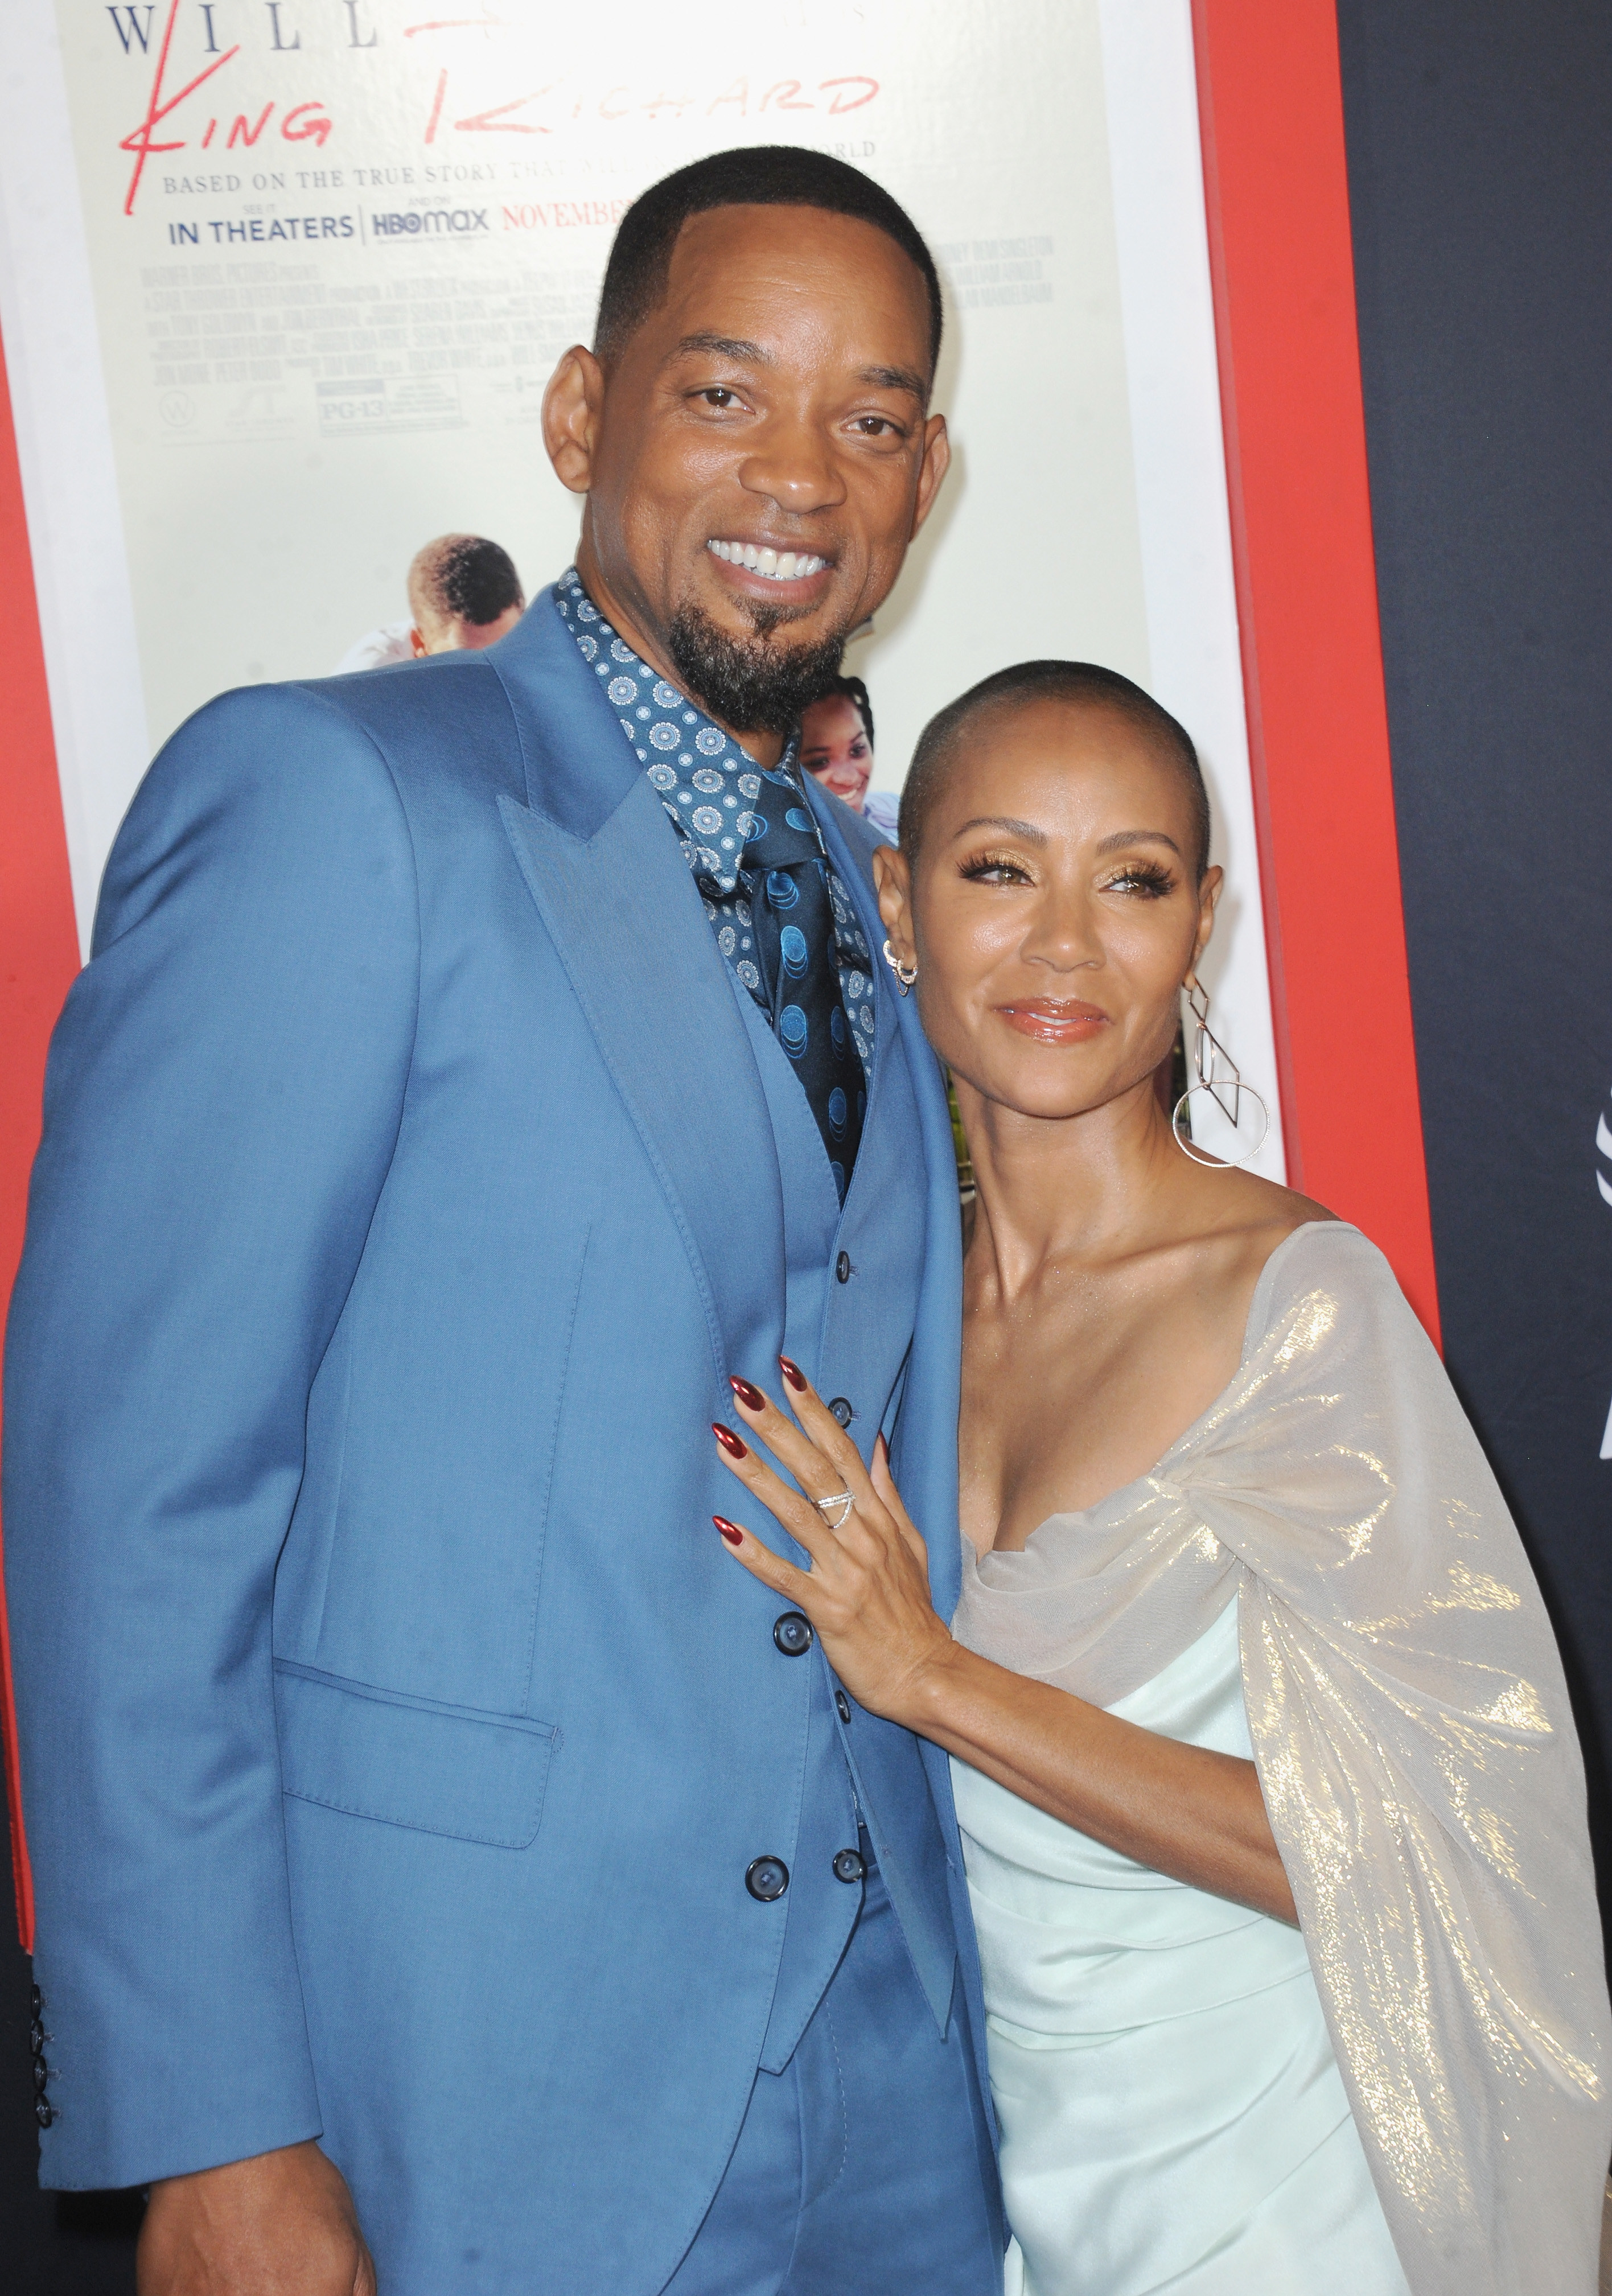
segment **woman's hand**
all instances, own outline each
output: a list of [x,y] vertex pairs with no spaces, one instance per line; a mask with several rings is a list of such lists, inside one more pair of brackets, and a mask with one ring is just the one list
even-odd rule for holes
[[[794,1363],[779,1358],[794,1416],[789,1417],[749,1382],[731,1381],[741,1421],[794,1478],[801,1489],[793,1489],[749,1447],[722,1424],[713,1428],[725,1464],[810,1554],[812,1569],[802,1572],[727,1517],[715,1517],[716,1526],[744,1567],[810,1620],[836,1674],[864,1709],[909,1727],[925,1709],[925,1685],[955,1648],[931,1602],[925,1543],[908,1515],[892,1479],[883,1437],[878,1438],[871,1475],[851,1440]],[[819,1511],[811,1502],[849,1493],[851,1503]]]

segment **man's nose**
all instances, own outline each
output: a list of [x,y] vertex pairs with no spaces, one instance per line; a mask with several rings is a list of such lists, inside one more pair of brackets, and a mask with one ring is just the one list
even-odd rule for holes
[[798,516],[836,507],[846,499],[846,486],[828,439],[818,426],[807,421],[778,419],[768,425],[740,468],[739,479],[745,490],[770,499],[783,512]]

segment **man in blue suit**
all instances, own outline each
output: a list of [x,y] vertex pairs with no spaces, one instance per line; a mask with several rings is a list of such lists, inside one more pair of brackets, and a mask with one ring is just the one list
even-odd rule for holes
[[792,726],[892,585],[947,466],[944,423],[927,411],[942,314],[933,263],[903,211],[858,172],[813,152],[721,154],[657,185],[622,223],[591,351],[569,352],[545,402],[550,458],[586,505],[577,565],[497,648],[334,682],[237,692],[193,718],[152,767],[108,865],[94,949],[58,1029],[7,1360],[6,1554],[44,1998],[44,2181],[57,2187],[152,2185],[140,2259],[144,2296],[458,2295],[991,2296],[1003,2245],[981,2054],[984,2027],[944,1759],[850,1701],[801,1618],[728,1563],[711,1520],[730,1494],[708,1430],[791,1356],[868,1456],[884,1429],[946,1613],[955,1599],[958,1222],[948,1111],[935,1062],[882,964],[865,826],[795,772]]

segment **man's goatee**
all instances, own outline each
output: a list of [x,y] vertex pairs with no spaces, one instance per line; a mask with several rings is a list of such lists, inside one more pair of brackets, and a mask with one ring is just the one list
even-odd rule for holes
[[696,605],[679,607],[668,627],[668,652],[685,691],[719,720],[736,731],[785,735],[793,730],[806,707],[827,692],[839,672],[847,634],[841,631],[804,645],[787,647],[771,644],[771,634],[785,617],[763,608],[755,614],[755,636],[741,638],[727,635]]

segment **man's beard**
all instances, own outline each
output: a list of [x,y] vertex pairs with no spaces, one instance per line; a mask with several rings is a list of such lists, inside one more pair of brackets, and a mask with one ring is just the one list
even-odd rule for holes
[[752,608],[753,638],[728,636],[698,605],[684,604],[676,609],[667,631],[668,651],[684,689],[720,721],[740,734],[751,732],[784,735],[794,730],[805,709],[829,690],[839,673],[847,635],[843,630],[801,646],[772,645],[772,633],[794,617],[785,609]]

